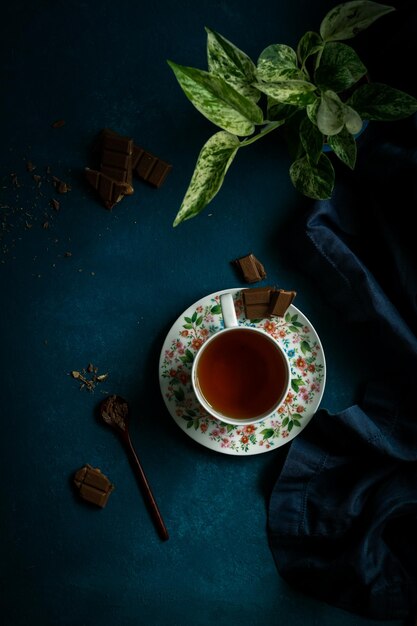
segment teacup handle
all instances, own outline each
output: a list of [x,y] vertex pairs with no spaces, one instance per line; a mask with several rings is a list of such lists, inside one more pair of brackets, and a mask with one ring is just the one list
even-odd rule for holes
[[224,323],[224,327],[226,328],[235,327],[239,325],[237,320],[233,297],[231,293],[225,293],[220,296],[220,301]]

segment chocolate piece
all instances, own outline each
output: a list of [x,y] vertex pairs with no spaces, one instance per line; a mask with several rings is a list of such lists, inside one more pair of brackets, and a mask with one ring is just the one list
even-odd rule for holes
[[296,291],[287,291],[280,289],[281,290],[274,291],[271,295],[271,303],[269,313],[271,315],[282,317],[284,316],[288,308],[294,299],[296,295]]
[[288,291],[267,286],[265,287],[258,287],[242,290],[242,295],[246,317],[251,320],[258,319],[262,319],[273,315],[283,317],[296,295],[296,291]]
[[149,183],[155,187],[160,187],[163,183],[166,177],[172,168],[172,165],[162,160],[140,147],[135,145],[133,148],[132,165],[132,169],[139,178]]
[[88,181],[98,192],[106,208],[111,210],[115,204],[121,201],[131,186],[127,183],[116,181],[103,173],[89,168],[85,168],[85,175]]
[[110,493],[114,490],[114,486],[104,474],[97,468],[93,468],[91,465],[87,464],[76,472],[74,476],[74,483],[78,489],[81,497],[86,500],[103,508],[107,503]]
[[235,260],[234,263],[241,273],[245,282],[250,283],[257,282],[266,278],[266,272],[264,267],[256,257],[251,253]]
[[249,305],[270,304],[270,295],[274,288],[272,287],[266,286],[264,287],[257,287],[243,290],[242,295],[244,302],[247,306]]
[[129,186],[124,193],[130,196],[134,191],[132,185],[132,164],[133,142],[131,138],[123,136],[110,129],[104,129],[101,134],[101,152],[100,171],[110,178],[116,181],[129,184]]
[[242,294],[244,304],[246,317],[251,320],[257,319],[261,319],[268,316],[268,314],[270,307],[270,299],[273,288],[271,287],[257,287],[259,288],[243,289]]

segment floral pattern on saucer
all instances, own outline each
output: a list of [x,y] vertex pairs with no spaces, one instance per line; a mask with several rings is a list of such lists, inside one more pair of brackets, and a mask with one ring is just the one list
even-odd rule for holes
[[[265,452],[285,444],[301,432],[313,416],[321,400],[324,389],[326,376],[325,358],[319,337],[310,322],[297,308],[290,305],[284,318],[274,317],[251,321],[245,318],[241,289],[229,289],[208,296],[195,303],[177,319],[167,336],[161,352],[159,370],[161,391],[168,409],[176,422],[186,433],[198,442],[212,449],[223,453],[244,455]],[[191,380],[191,368],[196,353],[207,338],[223,327],[220,302],[220,294],[233,292],[237,317],[240,325],[262,328],[282,345],[288,357],[291,368],[291,389],[284,402],[271,417],[252,425],[239,426],[226,424],[210,416],[199,404],[193,391]]]

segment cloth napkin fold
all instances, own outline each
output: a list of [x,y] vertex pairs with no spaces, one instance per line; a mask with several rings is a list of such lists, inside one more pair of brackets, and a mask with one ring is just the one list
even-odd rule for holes
[[343,609],[374,619],[400,619],[416,613],[417,605],[417,232],[411,220],[417,211],[417,140],[415,117],[388,125],[370,124],[359,157],[358,169],[339,180],[332,200],[316,203],[296,227],[297,253],[302,259],[303,269],[318,278],[323,294],[338,311],[341,326],[366,328],[367,342],[360,357],[367,360],[369,376],[364,380],[365,392],[356,404],[336,414],[320,409],[308,426],[291,444],[285,463],[270,498],[268,529],[270,545],[279,573],[290,583],[307,593]]

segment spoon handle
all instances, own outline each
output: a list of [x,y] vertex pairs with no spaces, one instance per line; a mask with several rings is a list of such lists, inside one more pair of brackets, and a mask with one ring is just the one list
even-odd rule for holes
[[145,474],[141,463],[132,444],[128,431],[123,438],[129,452],[138,478],[143,489],[144,495],[147,499],[150,509],[150,511],[156,524],[160,537],[164,540],[169,539],[169,535],[150,486]]

